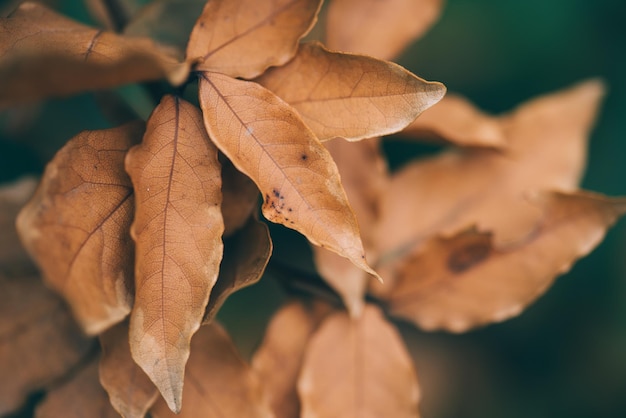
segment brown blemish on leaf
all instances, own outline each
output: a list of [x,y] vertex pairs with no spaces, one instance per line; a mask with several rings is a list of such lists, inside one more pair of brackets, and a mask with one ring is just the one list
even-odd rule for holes
[[472,242],[452,251],[449,256],[446,263],[449,270],[454,273],[457,274],[461,273],[475,266],[488,258],[492,248],[489,242],[483,242],[481,240],[478,242]]

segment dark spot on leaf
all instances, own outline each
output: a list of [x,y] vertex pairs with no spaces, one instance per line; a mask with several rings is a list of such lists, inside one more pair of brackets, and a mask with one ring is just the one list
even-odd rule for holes
[[300,158],[301,158],[302,161],[306,161],[308,158],[308,157],[306,154],[302,154]]
[[447,266],[450,271],[454,273],[461,273],[482,262],[488,257],[491,251],[491,245],[487,242],[478,242],[474,243],[471,243],[452,252],[448,258],[447,262]]

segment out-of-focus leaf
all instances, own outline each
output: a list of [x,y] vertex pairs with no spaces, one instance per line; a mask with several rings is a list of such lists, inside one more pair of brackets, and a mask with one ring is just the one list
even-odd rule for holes
[[399,270],[398,280],[389,300],[390,311],[394,314],[412,321],[427,330],[440,329],[456,332],[462,332],[474,327],[507,319],[518,314],[529,304],[545,292],[557,276],[568,271],[576,260],[586,255],[599,244],[609,227],[626,212],[626,198],[614,199],[589,193],[578,192],[571,194],[548,193],[537,196],[536,200],[542,210],[542,218],[531,233],[519,241],[502,246],[494,246],[491,234],[468,230],[449,238],[433,238],[416,254],[405,261]]
[[203,322],[211,322],[225,301],[231,294],[260,280],[269,260],[272,250],[272,244],[266,223],[258,221],[255,217],[250,217],[245,226],[234,235],[225,241],[224,256],[221,265],[218,279],[211,293]]
[[88,90],[103,89],[134,82],[167,78],[172,84],[179,85],[187,79],[189,64],[180,63],[165,53],[151,40],[144,38],[131,38],[85,26],[62,16],[37,3],[25,2],[7,18],[0,18],[0,108],[23,102],[54,96],[65,96]]
[[120,32],[126,25],[137,10],[141,1],[125,0],[117,0],[113,1],[103,0],[83,0],[91,16],[103,27],[116,32]]
[[109,401],[107,394],[100,384],[98,378],[98,362],[94,360],[81,370],[67,382],[60,386],[48,392],[44,400],[36,409],[35,418],[85,418],[89,417],[108,418],[120,418],[120,415],[114,410]]
[[314,26],[322,0],[276,0],[271,2],[254,0],[210,0],[206,5],[191,34],[187,49],[187,59],[193,61],[197,70],[217,72],[235,77],[252,78],[261,74],[270,66],[282,65],[291,59],[296,52],[299,40]]
[[475,146],[480,147],[502,148],[507,145],[504,128],[498,119],[482,112],[471,104],[468,100],[460,96],[448,94],[439,102],[423,113],[400,133],[405,137],[416,136],[422,138],[426,136],[433,136],[437,139],[442,139],[459,146],[471,147]]
[[240,356],[230,338],[221,326],[214,322],[209,325],[201,327],[192,340],[191,352],[185,376],[185,395],[180,413],[176,415],[170,411],[163,400],[159,400],[151,410],[151,415],[155,418],[177,418],[220,417],[255,418],[274,418],[265,400],[261,382]]
[[303,362],[305,350],[312,335],[326,315],[330,313],[329,306],[318,301],[309,306],[299,301],[292,301],[281,308],[273,317],[267,328],[262,344],[255,353],[251,365],[264,385],[266,394],[276,418],[300,418],[300,403],[296,388],[297,381]]
[[327,44],[331,49],[368,55],[385,60],[393,60],[412,42],[422,36],[438,18],[441,12],[443,0],[332,0],[328,8],[327,29]]
[[229,236],[244,226],[254,211],[258,210],[259,192],[254,182],[244,174],[237,170],[231,162],[226,158],[221,159],[222,169],[222,192],[223,196],[222,207],[222,214],[225,226],[224,236]]
[[360,319],[353,319],[343,312],[334,314],[326,319],[315,333],[308,346],[298,384],[298,391],[302,405],[302,417],[332,418],[337,417],[372,417],[417,418],[420,393],[413,365],[400,336],[393,326],[385,320],[379,309],[372,305],[367,305]]
[[38,276],[34,265],[29,262],[27,254],[20,245],[14,225],[17,212],[34,190],[35,182],[27,179],[0,188],[0,263],[0,415],[2,416],[20,407],[30,393],[44,388],[65,375],[85,357],[92,347],[92,342],[84,337],[62,300],[45,287]]
[[173,411],[180,411],[185,366],[189,353],[190,339],[201,323],[211,290],[217,279],[223,248],[221,239],[224,227],[221,212],[221,178],[217,150],[206,134],[199,109],[179,98],[165,96],[149,118],[143,143],[131,149],[126,158],[126,169],[130,176],[135,190],[136,211],[130,234],[136,242],[136,260],[135,271],[136,295],[130,322],[130,344],[133,357],[159,389]]
[[314,42],[301,45],[295,58],[283,66],[270,69],[257,81],[294,107],[305,122],[322,141],[339,137],[354,141],[398,132],[408,125],[423,111],[441,99],[446,90],[442,83],[425,81],[396,64],[369,57],[328,51],[321,44]]
[[129,343],[129,327],[128,322],[124,321],[100,335],[100,342],[102,349],[102,353],[99,366],[99,379],[101,384],[107,392],[112,406],[125,418],[143,418],[147,412],[157,399],[159,393],[156,387],[148,377],[132,358]]
[[20,213],[17,224],[23,242],[42,270],[47,283],[61,294],[69,303],[77,319],[88,334],[97,334],[124,318],[130,312],[132,300],[133,264],[133,243],[129,234],[134,202],[132,185],[124,169],[124,158],[129,148],[140,141],[144,128],[143,123],[131,123],[118,128],[99,131],[84,131],[69,141],[48,165],[35,195]]
[[205,125],[211,137],[239,170],[255,181],[264,198],[263,213],[268,220],[285,225],[302,233],[314,244],[322,246],[343,256],[368,273],[376,275],[366,262],[357,224],[339,180],[338,171],[330,155],[293,109],[271,92],[255,83],[239,80],[217,73],[202,73],[200,80],[200,100],[203,111]]

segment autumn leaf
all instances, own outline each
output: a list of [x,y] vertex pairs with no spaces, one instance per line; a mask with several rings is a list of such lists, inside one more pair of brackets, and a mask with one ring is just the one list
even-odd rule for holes
[[252,216],[241,230],[224,242],[224,256],[220,268],[219,276],[210,296],[203,322],[208,323],[212,321],[223,304],[231,294],[241,289],[256,283],[261,279],[270,257],[272,250],[272,244],[267,226]]
[[232,76],[250,79],[262,74],[268,67],[282,65],[291,59],[296,52],[299,41],[314,25],[322,0],[276,0],[271,2],[254,0],[210,0],[206,5],[191,34],[187,48],[187,59],[193,61],[197,70],[216,72]]
[[291,108],[274,94],[255,83],[239,80],[217,73],[202,73],[200,77],[200,101],[207,130],[218,147],[224,152],[237,168],[256,183],[264,199],[263,214],[269,220],[299,231],[314,244],[322,246],[343,256],[365,271],[376,276],[375,272],[366,264],[357,224],[339,180],[337,169],[331,157],[314,135]]
[[353,141],[399,132],[410,123],[423,111],[441,99],[446,90],[442,83],[425,81],[396,64],[365,56],[331,52],[318,43],[302,44],[295,58],[286,65],[270,69],[256,81],[273,92],[295,108],[303,119],[321,141],[341,137]]
[[147,412],[157,399],[159,392],[153,383],[132,358],[129,343],[129,325],[127,320],[102,333],[99,338],[102,350],[99,366],[99,379],[102,386],[107,392],[111,404],[116,411],[125,418],[143,418]]
[[443,0],[390,0],[386,1],[372,0],[332,0],[328,8],[327,27],[327,44],[331,49],[368,55],[385,60],[393,60],[414,40],[418,38],[429,29],[439,16],[441,12]]
[[273,317],[267,328],[263,341],[252,359],[252,367],[259,376],[264,385],[267,397],[276,418],[298,418],[300,414],[300,403],[296,388],[297,380],[303,363],[305,350],[312,335],[324,318],[331,312],[331,307],[320,301],[314,301],[311,305],[298,301],[291,301],[283,306]]
[[258,210],[259,192],[254,182],[245,175],[238,171],[230,161],[226,158],[221,158],[220,160],[222,167],[222,214],[225,226],[224,236],[230,236],[245,225],[255,210]]
[[399,278],[390,298],[390,313],[411,320],[426,330],[443,329],[454,332],[463,332],[470,328],[507,319],[520,313],[524,308],[547,290],[557,276],[568,271],[576,260],[586,255],[599,244],[609,227],[626,212],[626,198],[613,199],[595,194],[580,192],[571,194],[551,193],[541,194],[535,199],[542,209],[543,217],[530,234],[517,242],[501,246],[495,246],[491,234],[469,229],[449,238],[435,238],[429,241],[420,252],[407,259],[399,270]]
[[88,354],[92,347],[92,342],[83,336],[63,301],[43,285],[26,253],[19,243],[14,226],[14,220],[18,210],[32,193],[35,185],[32,179],[25,179],[0,188],[0,260],[0,346],[0,416],[20,408],[30,393],[48,387],[65,375]]
[[221,238],[224,228],[220,208],[222,198],[220,171],[216,148],[211,143],[203,127],[200,111],[191,104],[173,96],[165,96],[149,118],[143,143],[131,149],[126,158],[126,169],[132,180],[136,196],[135,218],[131,228],[131,235],[136,243],[136,262],[135,269],[136,297],[130,321],[130,344],[133,357],[159,389],[173,411],[180,411],[184,370],[189,353],[190,338],[200,325],[211,290],[217,279],[223,248]]
[[302,417],[318,417],[322,418],[341,417],[392,417],[397,418],[410,417],[415,418],[419,416],[417,409],[420,393],[413,365],[400,336],[391,324],[385,320],[379,308],[369,304],[359,319],[352,319],[344,312],[335,313],[324,321],[312,338],[307,349],[298,384],[298,391],[302,405]]
[[[43,271],[47,283],[61,294],[69,303],[77,319],[88,334],[97,334],[126,317],[132,306],[133,260],[133,244],[128,231],[131,224],[134,200],[132,185],[124,170],[124,158],[129,148],[140,141],[144,128],[143,123],[132,123],[113,129],[82,132],[68,142],[47,166],[39,187],[35,195],[20,213],[17,223],[21,238],[29,252]],[[59,245],[50,246],[51,238]]]
[[274,418],[265,401],[260,380],[251,370],[249,366],[243,361],[230,338],[221,326],[214,322],[209,325],[201,327],[192,340],[191,355],[189,359],[185,376],[185,395],[180,413],[176,415],[170,411],[163,400],[159,400],[151,410],[151,415],[155,418],[193,418],[214,416],[219,417],[258,418]]
[[87,417],[110,418],[120,418],[120,416],[113,408],[110,403],[106,393],[99,383],[98,378],[98,365],[97,361],[93,361],[85,367],[78,371],[78,373],[62,385],[48,392],[42,403],[38,405],[35,415],[36,418],[56,418],[60,417],[69,418],[83,418]]
[[102,89],[139,81],[153,80],[167,77],[172,84],[177,85],[185,81],[189,71],[188,64],[178,62],[160,50],[153,41],[143,38],[131,38],[88,27],[64,17],[36,3],[25,2],[7,18],[0,18],[0,108],[21,102],[36,100],[52,96],[65,96],[88,90]]

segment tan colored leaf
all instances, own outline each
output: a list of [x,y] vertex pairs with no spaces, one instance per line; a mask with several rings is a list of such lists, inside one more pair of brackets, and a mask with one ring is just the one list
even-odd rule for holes
[[393,326],[384,319],[380,310],[373,305],[367,305],[360,319],[352,319],[344,312],[337,313],[327,318],[316,332],[309,343],[298,383],[298,392],[302,402],[302,418],[317,417],[321,418],[350,417],[375,418],[380,417],[402,418],[406,417],[417,418],[420,393],[413,365],[400,336]]
[[[88,334],[97,334],[126,317],[130,311],[132,302],[133,262],[133,244],[128,231],[131,224],[134,200],[131,181],[124,171],[124,158],[129,148],[140,141],[144,128],[143,123],[131,123],[115,129],[82,132],[68,142],[48,165],[35,195],[19,214],[17,225],[23,242],[42,270],[47,283],[61,294],[69,303],[77,319]],[[49,245],[52,240],[58,245]]]
[[260,280],[264,272],[272,252],[272,244],[266,223],[258,221],[255,217],[250,217],[244,227],[234,235],[226,240],[224,246],[224,257],[221,263],[219,277],[211,293],[204,318],[204,323],[211,322],[227,298],[233,293],[241,289],[256,283]]
[[120,415],[114,410],[109,401],[107,394],[101,386],[98,380],[98,363],[94,360],[81,370],[70,380],[59,387],[48,392],[43,402],[36,408],[35,418],[84,418],[88,417],[109,418],[120,418]]
[[73,320],[69,311],[61,299],[44,286],[37,274],[35,266],[29,261],[25,251],[19,243],[14,225],[16,213],[34,190],[35,183],[29,178],[0,188],[0,310],[0,417],[19,408],[31,392],[45,388],[65,375],[83,359],[93,346],[91,341],[85,338]]
[[202,327],[192,339],[191,353],[185,377],[185,395],[181,411],[178,415],[172,413],[163,400],[159,400],[151,410],[151,415],[155,418],[177,417],[182,418],[215,417],[259,418],[272,418],[273,416],[264,398],[261,383],[258,378],[240,356],[230,338],[221,326],[214,322],[209,325]]
[[295,58],[286,65],[270,69],[257,81],[294,107],[321,141],[341,137],[354,141],[398,132],[408,125],[423,111],[441,99],[446,91],[444,84],[436,82],[428,82],[418,77],[396,64],[365,56],[347,54],[329,51],[316,42],[301,45]]
[[132,180],[136,196],[135,218],[131,228],[131,234],[136,243],[136,297],[130,321],[130,344],[133,357],[159,389],[173,411],[180,411],[184,370],[189,353],[190,339],[201,323],[211,290],[217,279],[223,248],[221,238],[224,228],[220,208],[222,198],[221,191],[220,164],[217,159],[217,150],[210,141],[203,127],[200,111],[191,104],[173,96],[165,96],[149,118],[143,144],[131,149],[126,158],[126,169]]
[[600,82],[592,80],[569,89],[528,102],[510,115],[502,117],[501,121],[508,143],[506,150],[477,149],[447,152],[436,157],[411,164],[394,176],[381,200],[381,219],[377,243],[381,252],[380,268],[385,278],[393,278],[384,265],[391,266],[407,254],[412,253],[428,238],[437,234],[449,236],[474,225],[481,231],[493,231],[496,245],[519,240],[530,232],[541,216],[541,212],[526,199],[526,194],[535,190],[575,190],[584,167],[587,140],[604,88]]
[[117,0],[113,2],[106,0],[85,0],[84,3],[90,15],[103,27],[116,32],[120,32],[125,27],[131,16],[135,13],[138,6],[138,2],[131,0]]
[[314,26],[322,0],[276,0],[272,1],[244,0],[210,0],[206,5],[191,34],[187,49],[187,59],[194,61],[196,70],[217,72],[235,77],[252,78],[261,74],[270,66],[282,65],[291,59],[296,52],[299,40]]
[[222,207],[222,214],[224,219],[225,229],[224,236],[230,236],[245,225],[254,211],[258,210],[259,192],[254,182],[245,175],[238,171],[230,161],[226,158],[221,158],[220,161],[222,165],[222,192],[223,196]]
[[331,49],[368,55],[387,60],[393,60],[411,43],[422,36],[438,18],[441,12],[443,0],[390,0],[386,1],[372,0],[332,0],[329,5],[327,23],[327,44]]
[[291,108],[274,94],[255,83],[235,79],[216,73],[202,73],[200,80],[200,100],[203,111],[205,125],[211,137],[239,170],[255,181],[264,198],[263,213],[268,220],[285,225],[302,233],[314,244],[322,246],[347,258],[359,267],[371,274],[377,275],[366,263],[357,223],[349,206],[335,165],[331,157],[314,135]]
[[82,25],[33,2],[25,2],[9,18],[0,18],[0,108],[21,102],[30,101],[52,96],[64,96],[88,90],[103,89],[133,82],[166,78],[176,85],[186,81],[190,65],[181,63],[162,52],[154,42],[145,38],[130,38]]
[[132,358],[129,343],[129,322],[124,321],[100,335],[100,342],[102,349],[102,353],[99,366],[99,381],[108,394],[111,405],[121,415],[126,418],[143,418],[147,412],[157,399],[159,392],[153,383]]
[[448,94],[438,103],[423,113],[401,132],[403,136],[416,136],[420,137],[433,136],[455,144],[459,146],[472,146],[502,148],[508,144],[503,127],[498,119],[482,112],[466,99],[460,96]]
[[[339,139],[325,143],[339,170],[343,185],[359,224],[365,226],[362,230],[362,237],[369,257],[376,257],[374,237],[372,225],[378,221],[378,208],[381,194],[389,180],[386,164],[379,148],[379,138],[350,143]],[[340,294],[352,317],[359,317],[365,303],[363,299],[369,277],[362,271],[344,258],[322,248],[313,246],[313,253],[317,271],[324,279],[332,287]]]
[[531,233],[519,241],[505,246],[494,246],[491,234],[469,230],[448,238],[435,238],[429,241],[420,252],[406,261],[399,272],[399,279],[390,297],[390,309],[393,314],[411,320],[426,330],[441,329],[456,332],[462,332],[474,327],[507,319],[518,314],[529,304],[546,291],[556,277],[568,271],[574,262],[587,254],[599,244],[608,229],[618,217],[626,213],[626,198],[613,199],[590,193],[579,192],[570,194],[548,193],[540,195],[535,199],[543,210],[543,217]]

